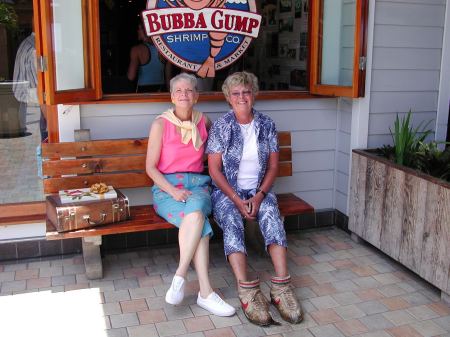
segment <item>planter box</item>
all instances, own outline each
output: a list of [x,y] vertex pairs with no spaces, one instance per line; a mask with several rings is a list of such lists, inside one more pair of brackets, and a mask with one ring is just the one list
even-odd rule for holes
[[384,158],[378,157],[369,151],[353,150],[351,180],[349,214],[349,229],[359,237],[370,243],[426,280],[441,290],[443,300],[450,303],[450,184],[443,181],[396,164]]

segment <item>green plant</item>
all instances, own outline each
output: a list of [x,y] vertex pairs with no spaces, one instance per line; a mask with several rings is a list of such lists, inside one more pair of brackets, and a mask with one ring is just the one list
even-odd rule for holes
[[450,181],[450,147],[448,147],[443,151],[439,150],[438,143],[433,141],[429,143],[421,143],[417,152],[415,156],[414,164],[414,168],[433,176],[441,179]]
[[413,162],[415,153],[418,151],[420,145],[432,131],[427,128],[431,121],[422,126],[423,122],[421,122],[415,129],[411,125],[411,109],[407,115],[400,119],[397,114],[394,126],[394,132],[390,129],[391,135],[393,139],[395,153],[394,160],[397,164],[402,165],[411,166]]
[[18,20],[17,15],[14,9],[11,5],[1,2],[0,3],[0,24],[4,25],[7,29],[12,30],[13,30],[17,29],[18,25]]

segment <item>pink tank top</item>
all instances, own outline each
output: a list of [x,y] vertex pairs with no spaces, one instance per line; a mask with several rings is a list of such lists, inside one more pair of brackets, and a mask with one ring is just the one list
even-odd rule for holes
[[165,174],[180,172],[194,172],[199,173],[203,172],[204,167],[203,160],[204,149],[207,138],[207,132],[205,122],[205,117],[203,117],[197,125],[203,143],[198,152],[196,151],[192,143],[191,139],[188,144],[183,144],[181,141],[181,134],[177,132],[177,127],[167,120],[163,118],[164,123],[164,127],[161,151],[158,166],[159,171]]

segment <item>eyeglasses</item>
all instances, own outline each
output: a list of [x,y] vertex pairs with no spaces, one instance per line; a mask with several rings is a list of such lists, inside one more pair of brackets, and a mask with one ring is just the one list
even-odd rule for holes
[[243,97],[247,97],[251,95],[252,95],[252,91],[248,90],[244,90],[246,91],[237,92],[239,91],[231,92],[231,96],[235,98],[239,98],[242,94]]
[[190,89],[180,90],[182,89],[178,89],[174,91],[174,95],[175,95],[179,96],[183,94],[187,96],[189,96],[193,94],[194,92],[194,90]]

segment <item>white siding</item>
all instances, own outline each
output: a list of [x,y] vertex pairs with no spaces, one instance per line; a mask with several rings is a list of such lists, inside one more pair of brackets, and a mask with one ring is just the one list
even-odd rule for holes
[[349,185],[350,161],[350,143],[351,129],[352,107],[352,101],[344,98],[339,100],[337,115],[338,115],[336,138],[337,145],[336,148],[335,179],[334,200],[334,208],[347,215],[347,202]]
[[375,1],[375,18],[370,106],[368,147],[377,147],[392,142],[389,129],[393,125],[397,112],[401,117],[410,110],[414,113],[413,120],[414,126],[423,121],[435,120],[428,126],[431,130],[435,128],[437,108],[445,14],[445,0],[392,0],[388,1]]
[[[303,100],[256,101],[255,108],[271,117],[275,122],[279,131],[292,131],[293,159],[293,177],[278,178],[274,189],[280,193],[293,192],[310,203],[317,209],[332,208],[335,174],[336,131],[337,119],[336,99],[307,99]],[[138,103],[134,104],[121,104],[111,105],[103,104],[81,105],[81,127],[91,129],[91,138],[96,139],[106,139],[130,137],[147,137],[150,125],[154,118],[168,107],[168,103]],[[228,106],[225,102],[197,103],[197,109],[206,113],[213,121],[221,115],[228,110]],[[133,204],[141,204],[152,200],[141,200],[146,197],[146,193],[141,193],[130,196]]]

